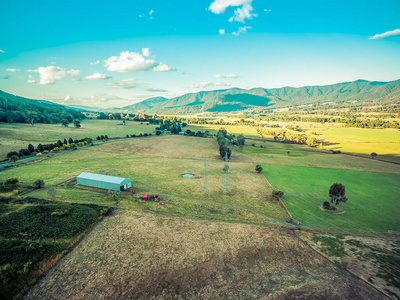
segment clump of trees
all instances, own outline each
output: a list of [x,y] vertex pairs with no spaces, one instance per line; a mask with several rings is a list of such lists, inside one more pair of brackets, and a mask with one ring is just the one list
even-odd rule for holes
[[272,196],[278,200],[283,196],[284,192],[279,190],[273,190],[272,192]]
[[261,173],[263,169],[261,165],[257,164],[255,167],[255,171],[258,173]]

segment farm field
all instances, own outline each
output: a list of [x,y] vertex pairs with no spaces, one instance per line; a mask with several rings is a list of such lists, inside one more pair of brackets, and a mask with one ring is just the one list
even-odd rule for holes
[[58,140],[69,139],[82,139],[86,137],[94,139],[99,135],[107,135],[110,137],[118,136],[123,137],[129,134],[152,133],[155,129],[156,125],[141,125],[140,122],[127,121],[125,126],[115,124],[122,122],[118,120],[88,120],[82,120],[80,128],[75,128],[71,123],[68,128],[59,124],[46,124],[38,123],[33,126],[23,123],[0,123],[0,158],[5,157],[8,152],[14,151],[18,151],[23,148],[27,148],[30,143],[35,147],[40,143],[54,143]]
[[[225,195],[221,191],[223,172],[223,163],[218,154],[218,149],[214,139],[178,136],[174,135],[146,138],[136,138],[83,149],[67,153],[60,154],[33,164],[8,170],[3,173],[5,179],[17,177],[22,183],[30,183],[40,178],[49,186],[55,186],[60,192],[56,194],[56,199],[62,201],[75,201],[80,198],[77,191],[73,186],[61,187],[56,186],[66,181],[74,178],[83,171],[98,173],[103,171],[107,174],[132,178],[134,187],[140,193],[164,194],[166,198],[179,198],[182,203],[174,209],[181,214],[196,216],[206,213],[213,219],[218,218],[234,219],[235,214],[244,222],[242,207],[282,221],[288,220],[288,216],[282,206],[271,197],[271,189],[263,176],[255,172],[253,162],[242,156],[230,162],[230,182],[231,192]],[[207,156],[207,173],[209,197],[202,196],[202,181],[204,169],[204,156]],[[269,218],[264,216],[260,221],[260,215],[253,217],[253,212],[247,211],[245,215],[249,217],[246,221],[256,223],[269,222]],[[35,197],[46,197],[43,190],[31,193]],[[181,177],[182,173],[191,173],[196,176],[190,178]],[[120,205],[140,205],[127,201],[122,201]],[[172,205],[158,210],[174,210]],[[207,207],[214,204],[219,208]],[[208,201],[206,205],[199,202]],[[223,216],[217,216],[219,211]],[[93,196],[86,199],[97,198]]]
[[382,299],[382,295],[362,281],[350,275],[314,252],[287,231],[249,225],[218,223],[191,220],[138,213],[133,211],[120,211],[114,215],[105,219],[71,252],[25,295],[24,299],[64,298],[119,299],[126,298],[143,299],[248,299],[252,298],[287,299],[320,297],[333,299],[344,298]]
[[[297,206],[309,211],[309,190],[313,190],[316,182],[329,170],[350,179],[346,184],[349,202],[340,206],[346,210],[346,214],[334,216],[335,220],[306,219],[303,225],[319,231],[350,232],[366,231],[375,235],[398,228],[395,197],[398,193],[399,169],[397,165],[360,157],[336,154],[304,146],[247,139],[244,148],[232,147],[233,153],[229,163],[231,193],[225,194],[221,191],[224,165],[219,155],[216,139],[171,135],[128,139],[58,154],[24,166],[2,171],[2,179],[18,178],[22,184],[29,185],[39,178],[45,181],[47,187],[28,193],[31,198],[50,199],[49,189],[55,190],[53,199],[61,204],[87,204],[118,208],[114,215],[107,218],[94,228],[76,248],[61,261],[26,295],[28,299],[38,298],[45,288],[50,293],[74,291],[79,299],[84,294],[100,297],[166,298],[170,297],[209,298],[217,293],[221,297],[239,297],[282,299],[318,292],[325,297],[344,298],[359,294],[364,284],[319,256],[294,236],[293,225],[285,222],[291,218],[282,204],[271,196],[272,188],[285,190],[284,200],[296,219],[303,223],[301,212],[293,212],[289,204],[291,183],[308,177],[308,185],[298,183],[295,187]],[[134,193],[122,191],[117,204],[105,190],[75,185],[74,178],[83,171],[132,178]],[[373,177],[362,177],[357,182],[358,174],[378,174],[380,186],[386,190],[373,197],[388,198],[392,206],[384,205],[379,206],[370,198],[361,203],[355,199],[366,196],[349,189],[351,185],[369,184]],[[322,284],[330,273],[348,283],[341,288]],[[207,173],[209,196],[202,196],[202,189],[205,155],[207,159]],[[298,171],[297,179],[290,180],[290,176],[281,172],[289,168],[306,169],[315,176]],[[144,193],[160,195],[164,205],[150,201],[145,202],[140,199]],[[318,205],[327,199],[328,187],[317,191]],[[367,285],[363,288],[366,298],[373,299],[372,290]],[[255,164],[262,163],[265,175],[254,172]],[[193,178],[183,178],[182,173],[193,173]],[[326,181],[332,184],[336,178],[334,174]],[[390,218],[378,213],[389,210]],[[66,281],[59,281],[61,274],[65,274]],[[281,187],[273,180],[283,181]],[[314,214],[322,213],[317,206]],[[135,270],[130,276],[125,270]],[[201,274],[197,279],[189,274]],[[374,209],[379,211],[372,220]],[[104,263],[111,258],[112,264]],[[218,278],[212,282],[208,277]],[[214,275],[209,276],[210,267]],[[241,281],[238,289],[233,288]],[[93,271],[99,276],[91,276]]]
[[[400,191],[400,175],[349,170],[308,167],[273,165],[263,164],[263,173],[275,189],[281,190],[285,193],[283,197],[288,208],[296,220],[307,226],[314,227],[328,227],[342,231],[370,231],[375,232],[400,231],[400,221],[398,217],[400,213],[399,197]],[[339,207],[346,213],[340,214],[334,214],[330,212],[324,212],[319,208],[324,201],[329,201],[329,187],[336,182],[341,182],[346,188],[346,195],[349,199],[347,203],[342,203]]]

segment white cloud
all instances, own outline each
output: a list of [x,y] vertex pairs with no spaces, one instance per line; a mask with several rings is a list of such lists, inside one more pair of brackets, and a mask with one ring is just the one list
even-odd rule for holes
[[86,76],[85,79],[88,80],[106,80],[112,78],[112,77],[105,74],[99,73],[95,73],[92,75]]
[[233,35],[238,36],[242,33],[246,33],[248,29],[252,29],[252,27],[250,26],[242,26],[244,27],[239,27],[237,32],[232,32]]
[[122,82],[112,83],[108,83],[109,88],[120,89],[130,89],[138,87],[140,85],[134,80],[136,79],[130,78],[132,79],[127,79],[120,81]]
[[141,14],[137,16],[140,18],[142,18],[144,16]]
[[149,48],[142,48],[142,55],[145,57],[149,57],[151,52],[150,52]]
[[150,16],[152,16],[154,12],[154,10],[150,10],[149,13]]
[[264,9],[264,12],[271,12],[273,10],[269,9]]
[[209,10],[215,14],[220,14],[225,12],[226,8],[231,6],[234,7],[238,6],[242,6],[246,4],[251,4],[252,0],[215,0],[214,3],[213,1],[209,7]]
[[225,33],[225,29],[219,29],[219,33],[220,35],[224,35]]
[[105,62],[104,66],[110,71],[121,72],[132,72],[147,71],[154,67],[155,63],[154,60],[146,60],[140,53],[125,51],[121,52],[120,56],[113,56],[104,61]]
[[256,17],[259,15],[251,13],[253,9],[253,8],[250,4],[246,4],[241,7],[242,8],[237,8],[234,13],[234,17],[233,15],[228,21],[230,22],[237,21],[243,23],[244,23],[245,19],[253,19],[251,18]]
[[20,69],[10,68],[8,68],[7,71],[10,72],[16,72],[20,71]]
[[[68,75],[70,75],[74,77],[79,75],[82,73],[78,70],[76,70],[72,69],[68,71],[65,69],[60,67],[54,66],[48,66],[46,67],[40,67],[36,70],[29,70],[26,72],[35,72],[39,73],[40,77],[40,79],[39,84],[43,85],[47,85],[54,84],[56,81],[61,79]],[[32,78],[30,83],[34,83]]]
[[218,82],[214,83],[210,82],[203,82],[201,83],[192,85],[191,87],[194,88],[199,88],[201,89],[211,87],[218,87],[231,86],[231,83],[227,82]]
[[380,39],[392,36],[396,36],[400,35],[400,29],[394,29],[396,30],[389,31],[369,37],[369,39]]
[[5,53],[5,51],[1,49],[0,48],[0,53]]
[[213,77],[218,78],[236,78],[240,77],[236,74],[232,73],[230,74],[217,74]]
[[31,83],[36,83],[36,81],[32,75],[27,76],[29,77],[28,81],[26,82]]
[[172,67],[161,62],[158,65],[152,69],[154,70],[152,71],[157,72],[162,72],[171,71],[175,71],[176,69]]
[[64,102],[72,101],[73,99],[74,98],[69,95],[67,95],[64,100]]
[[90,65],[93,65],[100,64],[100,62],[101,61],[97,60],[93,62],[90,62]]

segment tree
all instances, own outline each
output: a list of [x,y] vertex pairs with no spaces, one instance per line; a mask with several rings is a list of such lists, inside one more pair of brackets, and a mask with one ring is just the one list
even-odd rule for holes
[[332,209],[334,210],[336,209],[335,207],[337,204],[338,206],[340,202],[347,202],[348,199],[345,196],[345,186],[344,186],[340,183],[333,183],[329,190],[329,197],[331,198],[331,202],[333,205]]
[[287,151],[287,155],[289,156],[290,155],[290,151]]
[[9,160],[13,163],[15,163],[19,158],[19,156],[17,155],[12,155]]
[[73,139],[70,137],[68,141],[69,144],[72,144],[73,143]]
[[257,164],[255,168],[255,170],[257,173],[261,173],[263,169],[261,165]]
[[38,144],[37,150],[39,151],[37,152],[43,152],[44,150],[44,148],[42,144]]
[[373,159],[378,155],[374,152],[371,153],[371,158]]
[[237,144],[238,142],[239,146],[243,146],[245,143],[245,139],[243,135],[241,133],[239,136],[238,134],[237,140]]
[[35,150],[33,145],[31,144],[28,145],[28,149],[30,152],[34,152],[34,150]]
[[61,119],[61,124],[66,127],[68,127],[69,123],[68,120],[64,119],[62,121]]
[[82,127],[81,126],[81,122],[78,120],[74,120],[74,122],[73,122],[75,127],[78,128]]
[[272,196],[278,199],[282,197],[284,193],[283,191],[275,190],[272,191]]
[[33,187],[36,189],[40,189],[40,188],[44,187],[45,184],[43,180],[39,179],[37,180],[33,183]]
[[231,155],[232,152],[231,151],[227,146],[221,146],[220,149],[220,154],[223,159],[225,156],[226,153],[228,157],[228,159],[229,159]]

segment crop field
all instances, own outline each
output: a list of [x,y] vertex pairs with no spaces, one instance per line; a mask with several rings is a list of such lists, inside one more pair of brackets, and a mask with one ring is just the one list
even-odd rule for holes
[[123,137],[129,134],[152,133],[155,129],[156,125],[146,125],[139,122],[127,121],[125,126],[115,125],[123,121],[115,120],[82,120],[80,128],[75,128],[71,123],[68,128],[59,124],[43,124],[39,123],[34,125],[33,128],[30,124],[20,123],[0,123],[0,158],[5,157],[8,152],[14,151],[18,151],[23,148],[27,148],[30,143],[35,147],[40,143],[54,143],[58,140],[71,139],[82,139],[86,137],[94,139],[100,135],[107,135],[110,137],[118,136]]
[[383,296],[362,281],[346,273],[302,244],[298,239],[284,230],[239,224],[216,223],[158,216],[128,211],[119,211],[118,213],[105,219],[34,287],[29,292],[23,299],[63,298],[117,299],[127,298],[142,299],[242,299],[259,298],[277,299],[344,298],[379,299]]
[[[264,164],[263,173],[275,189],[281,190],[285,193],[283,197],[288,208],[296,220],[311,227],[328,227],[339,230],[348,231],[362,231],[385,232],[391,230],[400,232],[400,221],[398,217],[400,213],[399,197],[400,193],[400,175],[349,170],[321,168],[275,165]],[[330,201],[328,190],[334,182],[341,182],[346,188],[346,195],[349,199],[347,203],[341,203],[339,207],[346,213],[336,214],[322,211],[320,207],[324,201]]]

